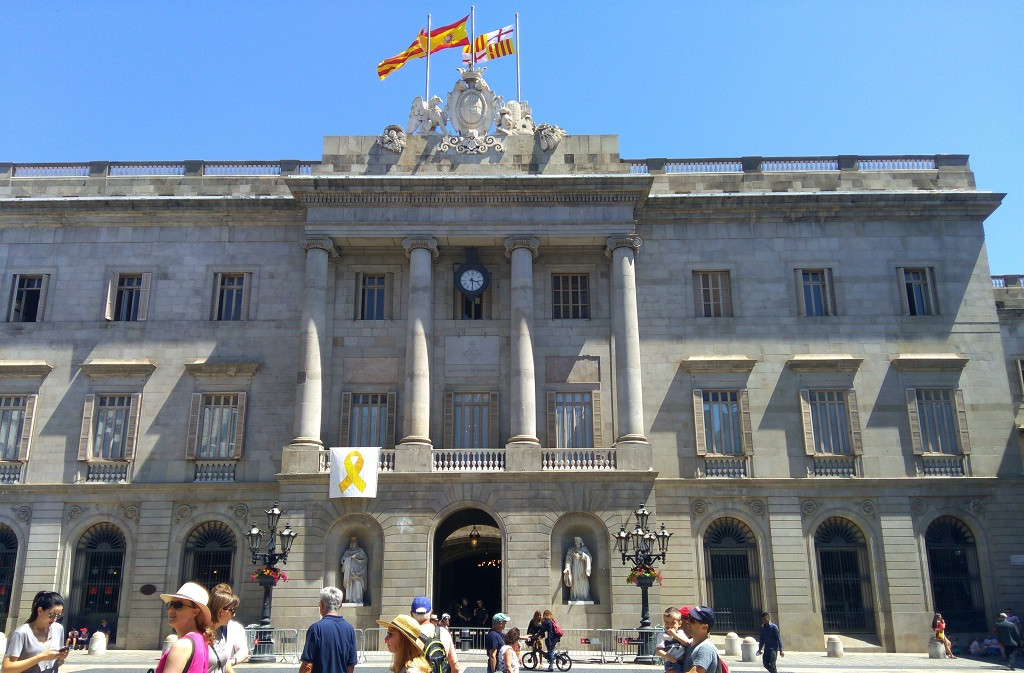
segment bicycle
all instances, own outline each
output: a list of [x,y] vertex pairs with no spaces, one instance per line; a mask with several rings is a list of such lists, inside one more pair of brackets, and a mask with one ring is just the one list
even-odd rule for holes
[[[546,658],[543,652],[538,649],[532,649],[523,655],[522,660],[523,667],[532,670],[536,670]],[[573,662],[568,652],[563,650],[561,651],[557,650],[554,651],[553,662],[559,671],[568,671],[571,669]]]

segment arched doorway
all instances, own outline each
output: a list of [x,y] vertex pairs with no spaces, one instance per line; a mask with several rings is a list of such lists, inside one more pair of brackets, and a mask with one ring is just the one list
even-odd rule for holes
[[926,531],[925,539],[935,612],[940,612],[948,624],[954,625],[957,632],[987,632],[987,627],[976,547],[974,535],[964,522],[952,516],[941,516],[931,523]]
[[0,628],[5,628],[9,614],[18,550],[18,541],[13,529],[6,525],[0,523]]
[[[477,509],[465,509],[452,514],[438,526],[434,540],[435,567],[433,597],[434,613],[450,612],[453,625],[489,626],[489,619],[492,614],[503,610],[501,589],[503,557],[502,535],[496,521],[487,513]],[[472,624],[460,623],[458,605],[464,597],[467,601],[471,612],[481,600],[484,611],[477,610],[477,621]]]
[[820,525],[815,535],[815,546],[818,563],[818,573],[822,602],[823,627],[826,633],[875,633],[875,620],[866,541],[860,529],[849,520],[839,517],[830,517]]
[[110,643],[116,642],[117,623],[122,577],[123,564],[126,546],[124,535],[116,525],[107,522],[93,525],[81,537],[76,548],[71,585],[70,617],[65,623],[67,628],[87,627],[91,633],[99,627],[102,620],[107,620],[110,627]]
[[196,527],[187,538],[185,546],[181,582],[195,581],[209,590],[218,583],[232,584],[232,569],[235,552],[237,548],[235,537],[225,524],[218,522],[206,522]]
[[761,601],[761,588],[759,578],[759,564],[756,541],[750,528],[738,519],[728,517],[719,519],[711,524],[704,536],[705,571],[707,578],[707,595],[716,613],[716,620],[722,630],[746,634],[757,633],[760,625]]

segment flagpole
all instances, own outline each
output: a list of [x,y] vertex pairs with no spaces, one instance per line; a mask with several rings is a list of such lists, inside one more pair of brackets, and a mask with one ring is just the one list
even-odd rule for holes
[[475,69],[475,65],[476,61],[475,56],[476,49],[475,48],[475,6],[471,6],[471,37],[470,41],[471,59],[471,69]]
[[427,38],[426,61],[426,77],[424,102],[428,104],[429,102],[429,85],[430,63],[430,50],[431,46],[430,42],[431,36],[431,14],[428,13],[427,18],[427,23],[426,32]]
[[515,26],[516,48],[516,60],[517,100],[522,101],[521,90],[520,67],[520,46],[519,42],[520,38],[519,17],[518,12],[515,15]]

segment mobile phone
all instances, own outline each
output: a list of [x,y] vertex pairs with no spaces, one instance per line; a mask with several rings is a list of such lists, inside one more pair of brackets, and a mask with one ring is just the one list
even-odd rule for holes
[[58,650],[58,652],[66,652],[70,651],[70,646],[65,645]]

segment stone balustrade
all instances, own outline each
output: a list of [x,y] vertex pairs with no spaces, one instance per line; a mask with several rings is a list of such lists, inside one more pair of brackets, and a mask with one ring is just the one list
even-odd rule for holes
[[280,160],[276,161],[220,162],[194,161],[162,162],[103,162],[23,163],[0,163],[0,179],[77,178],[137,178],[202,176],[207,177],[275,177],[285,175],[311,175],[320,161]]
[[622,159],[632,174],[713,173],[738,173],[852,171],[870,172],[885,171],[933,171],[945,168],[968,168],[967,155],[920,155],[874,156],[840,155],[813,157],[756,157],[730,158],[672,159],[657,158],[643,159]]

